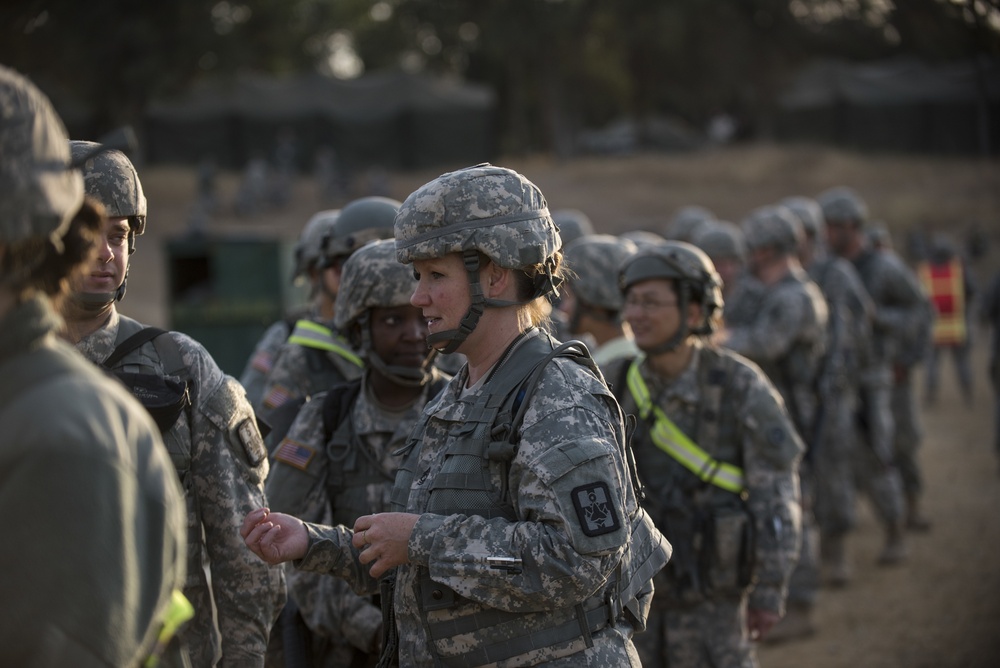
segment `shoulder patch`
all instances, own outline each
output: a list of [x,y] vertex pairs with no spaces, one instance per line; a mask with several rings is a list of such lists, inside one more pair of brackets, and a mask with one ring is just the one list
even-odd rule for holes
[[262,438],[258,429],[254,418],[249,417],[241,421],[237,427],[238,436],[247,456],[247,459],[251,467],[255,468],[263,462],[268,454]]
[[275,384],[264,399],[263,404],[266,407],[270,409],[276,408],[287,402],[290,396],[290,391],[286,388],[284,386]]
[[304,471],[306,470],[310,462],[316,453],[315,449],[286,437],[275,451],[274,456],[274,460],[290,465]]
[[257,352],[253,357],[251,361],[252,368],[265,374],[269,373],[273,367],[273,356],[271,351],[265,349]]
[[606,483],[598,481],[577,487],[571,491],[572,500],[583,532],[587,537],[594,537],[613,532],[621,527],[619,519]]

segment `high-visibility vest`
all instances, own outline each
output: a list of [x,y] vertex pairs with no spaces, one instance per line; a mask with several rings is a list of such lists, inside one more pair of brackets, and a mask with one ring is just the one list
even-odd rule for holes
[[364,366],[363,360],[359,356],[352,352],[341,337],[335,336],[332,330],[311,320],[302,319],[296,322],[293,332],[289,337],[288,341],[306,347],[332,352],[360,367]]
[[932,329],[932,340],[935,346],[963,345],[967,339],[967,332],[964,275],[964,269],[960,260],[955,257],[946,263],[938,264],[926,262],[919,264],[918,275],[923,286],[930,298],[935,310],[935,317]]
[[653,405],[648,388],[640,374],[639,365],[643,357],[638,357],[632,363],[627,374],[627,385],[642,418],[647,420],[651,413],[654,421],[649,432],[654,445],[696,475],[703,481],[735,494],[742,494],[746,489],[745,477],[741,468],[714,458],[696,444],[673,423],[659,407]]

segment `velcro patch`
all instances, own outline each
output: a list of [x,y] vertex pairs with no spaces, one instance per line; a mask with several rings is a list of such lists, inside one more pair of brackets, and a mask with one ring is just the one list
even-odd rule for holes
[[285,463],[304,471],[307,470],[308,464],[316,453],[315,449],[287,438],[280,443],[274,454],[274,460]]
[[611,499],[607,484],[603,482],[595,482],[580,486],[572,490],[571,497],[578,516],[583,533],[590,538],[613,532],[620,528],[619,518]]
[[266,407],[270,409],[276,408],[287,402],[290,396],[290,391],[286,388],[280,385],[275,385],[264,399],[263,404]]
[[239,437],[247,456],[250,466],[256,468],[267,457],[267,450],[256,424],[254,418],[247,418],[238,424],[237,430]]

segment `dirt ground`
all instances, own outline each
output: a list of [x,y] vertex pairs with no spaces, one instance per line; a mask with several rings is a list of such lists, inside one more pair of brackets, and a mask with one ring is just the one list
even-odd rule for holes
[[[865,500],[859,503],[858,527],[848,543],[856,574],[847,589],[822,591],[816,612],[819,632],[808,639],[760,648],[763,667],[857,668],[993,668],[1000,665],[1000,465],[993,443],[993,395],[986,376],[988,335],[977,330],[974,349],[975,402],[964,406],[956,389],[951,359],[944,359],[939,403],[921,410],[924,438],[920,458],[926,477],[926,511],[934,523],[931,533],[910,535],[910,560],[896,568],[879,568],[874,564],[883,538]],[[949,232],[961,243],[973,223],[983,227],[993,247],[1000,242],[1000,161],[858,155],[839,150],[761,145],[692,154],[593,159],[559,163],[543,158],[500,160],[496,162],[519,170],[540,186],[552,208],[578,208],[588,213],[599,231],[616,233],[630,229],[661,230],[672,212],[684,204],[706,205],[721,218],[736,221],[752,209],[790,195],[814,195],[834,185],[852,185],[867,199],[874,218],[886,221],[901,249],[909,229]],[[139,170],[150,202],[149,231],[140,241],[122,311],[154,325],[169,325],[162,242],[185,231],[196,188],[193,171],[157,167]],[[296,184],[292,206],[284,210],[263,212],[250,219],[238,219],[222,210],[208,227],[211,233],[262,235],[294,239],[309,216],[319,207],[315,186],[306,178]],[[442,170],[390,175],[391,196],[401,199]],[[1000,251],[992,248],[973,265],[981,285],[1000,267]],[[238,175],[222,174],[219,180],[220,200],[231,203]],[[916,387],[921,398],[922,375],[918,373]]]

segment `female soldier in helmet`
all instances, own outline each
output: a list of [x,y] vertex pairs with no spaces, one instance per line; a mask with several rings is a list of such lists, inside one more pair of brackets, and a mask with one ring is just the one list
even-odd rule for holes
[[540,300],[560,283],[560,240],[540,190],[518,173],[488,164],[443,175],[408,196],[394,222],[397,259],[412,266],[418,281],[410,303],[421,308],[429,329],[428,343],[443,352],[463,352],[468,363],[424,411],[407,444],[393,490],[393,512],[359,517],[353,528],[316,526],[262,509],[249,513],[242,529],[246,544],[270,564],[299,558],[298,568],[327,572],[349,579],[357,588],[371,591],[380,577],[395,584],[383,655],[386,665],[465,665],[639,666],[630,636],[644,625],[651,576],[669,557],[669,547],[639,508],[624,447],[624,428],[619,408],[585,351],[566,350],[539,329]]

